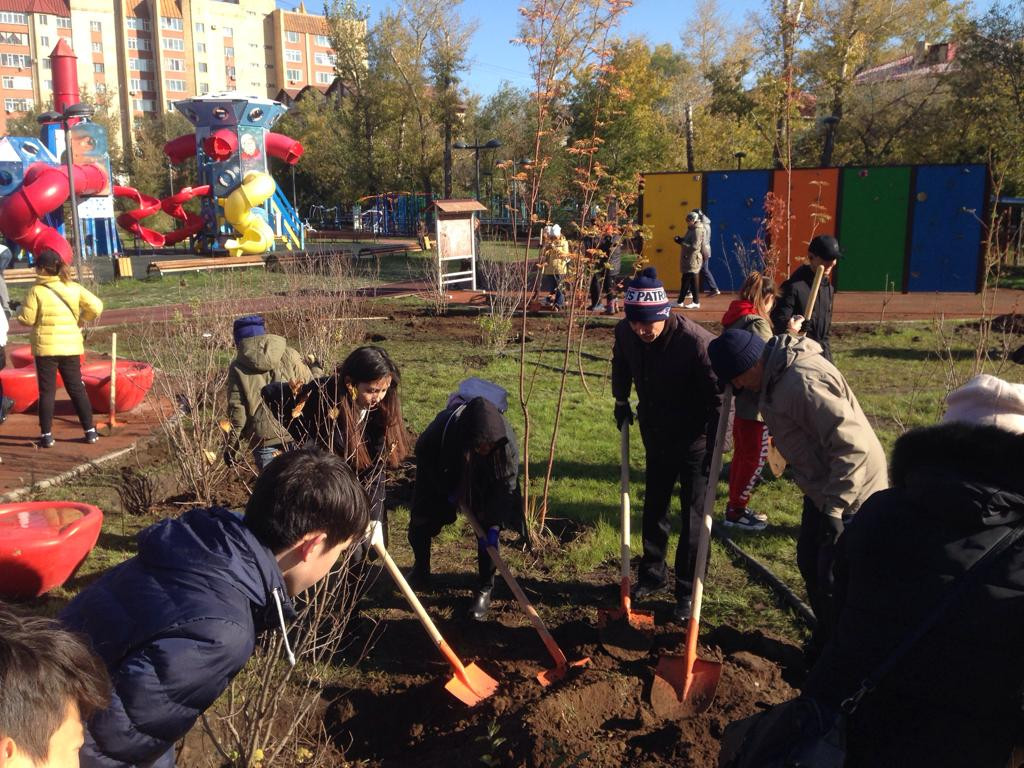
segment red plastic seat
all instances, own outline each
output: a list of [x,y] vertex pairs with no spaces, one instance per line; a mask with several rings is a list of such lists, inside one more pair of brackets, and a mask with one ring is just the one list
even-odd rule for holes
[[29,598],[38,596],[62,584],[72,576],[95,545],[101,529],[103,517],[101,510],[92,505],[61,501],[0,504],[0,596],[17,598]]
[[38,384],[34,367],[22,367],[20,368],[6,368],[0,371],[0,379],[3,383],[3,391],[5,396],[14,400],[13,411],[17,413],[25,412],[36,404],[39,398]]
[[[154,370],[150,364],[131,360],[118,360],[117,365],[116,392],[116,408],[118,413],[125,413],[139,406],[153,384]],[[109,413],[110,391],[110,362],[95,362],[82,367],[83,379],[92,408],[95,413]]]
[[31,351],[31,346],[28,344],[8,347],[7,352],[12,365],[17,368],[28,367],[34,366],[34,357]]

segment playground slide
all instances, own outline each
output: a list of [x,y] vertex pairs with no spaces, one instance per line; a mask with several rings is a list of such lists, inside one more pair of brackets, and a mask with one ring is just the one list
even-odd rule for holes
[[[42,222],[41,218],[63,205],[70,193],[66,168],[58,168],[42,163],[32,163],[26,172],[23,184],[11,194],[0,200],[0,232],[26,250],[36,255],[46,248],[57,252],[67,264],[73,259],[69,242],[55,230]],[[75,190],[78,195],[98,194],[107,184],[106,175],[100,166],[92,164],[74,165],[74,178]]]
[[265,253],[272,248],[274,240],[274,232],[267,222],[252,210],[274,195],[276,184],[270,175],[262,172],[252,171],[246,174],[241,185],[221,201],[225,218],[240,234],[239,238],[225,241],[224,246],[230,256],[235,257],[243,253],[250,254]]
[[300,142],[292,138],[285,135],[271,132],[267,132],[265,139],[265,144],[267,152],[270,156],[280,159],[291,165],[295,165],[303,155],[304,149]]
[[195,157],[196,149],[196,137],[194,133],[190,133],[178,137],[165,143],[163,150],[170,160],[176,165]]
[[[210,187],[206,185],[198,187],[187,187],[163,200],[140,192],[134,188],[116,186],[113,193],[119,197],[127,197],[137,202],[138,208],[123,213],[117,217],[117,224],[136,235],[150,245],[157,247],[169,246],[186,239],[204,229],[202,217],[184,210],[183,204],[197,196],[203,196],[209,193]],[[185,226],[165,234],[141,225],[140,221],[162,210],[172,217],[185,222]]]

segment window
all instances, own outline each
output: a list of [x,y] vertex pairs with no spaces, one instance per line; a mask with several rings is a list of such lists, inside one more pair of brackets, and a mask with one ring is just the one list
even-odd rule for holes
[[329,37],[325,35],[317,35],[315,38],[316,45],[323,47],[331,47],[331,43]]
[[225,73],[228,78],[234,80],[236,75],[236,68],[233,66],[227,66],[225,69]]
[[168,30],[183,31],[183,20],[179,18],[160,16],[160,28],[163,30]]
[[14,112],[26,112],[31,110],[33,102],[29,99],[21,98],[5,98],[4,103],[5,111],[9,113]]
[[49,22],[49,16],[45,14],[38,14],[38,23],[43,26],[48,26]]
[[167,111],[169,112],[173,112],[174,110],[174,103],[171,99],[166,102],[167,106]]
[[286,41],[290,43],[298,43],[300,38],[298,33],[293,31],[286,31]]
[[49,49],[49,36],[40,36],[40,45],[44,48]]
[[142,31],[151,31],[151,25],[149,20],[135,17],[130,17],[126,19],[126,27],[131,30]]
[[130,70],[134,70],[144,72],[152,71],[152,60],[148,59],[140,59],[134,58],[129,60],[129,66]]
[[315,62],[317,66],[327,66],[334,67],[336,59],[333,54],[319,52],[314,54]]
[[[106,85],[102,83],[97,83],[95,86],[95,90],[96,94],[106,94]],[[52,81],[46,81],[51,84],[48,86],[52,91]]]
[[316,72],[316,79],[317,83],[322,84],[331,84],[334,80],[334,73],[320,72]]
[[143,38],[135,38],[129,37],[127,40],[127,45],[128,49],[133,50],[148,51],[152,49],[150,40]]
[[70,17],[64,17],[56,16],[56,24],[57,28],[62,29],[71,29],[71,21]]
[[177,72],[185,71],[184,61],[180,59],[173,59],[169,58],[165,60],[166,66],[169,71],[179,71]]
[[[44,80],[44,89],[52,92],[53,88],[53,80]],[[98,94],[100,91],[101,86],[105,91],[105,86],[99,83],[96,87]]]
[[197,53],[207,53],[207,45],[201,42],[196,44],[196,49]]
[[168,79],[166,82],[167,89],[170,91],[183,92],[186,90],[186,84],[184,80],[172,79]]
[[203,62],[199,62],[197,66],[200,73],[208,73],[208,67],[207,63]]
[[194,32],[198,34],[205,34],[205,23],[194,23]]
[[209,93],[209,84],[205,83],[199,83],[199,94],[205,94]]
[[164,50],[183,51],[184,49],[184,41],[179,38],[169,38],[165,37],[162,41],[162,46]]
[[28,46],[28,35],[19,33],[9,32],[0,32],[0,43],[10,45],[15,45]]
[[252,69],[261,69],[262,67],[261,63],[256,62],[252,62],[250,66],[251,66]]
[[27,25],[27,16],[23,13],[0,12],[0,23],[6,24],[23,25]]
[[153,91],[153,81],[149,79],[133,78],[130,81],[130,90],[134,92],[139,91]]
[[296,50],[290,49],[285,49],[285,59],[287,62],[298,63],[302,62],[302,57],[301,52]]
[[101,42],[92,42],[91,44],[92,52],[97,53],[102,53],[103,47]]
[[51,68],[51,63],[49,57],[42,59],[42,68],[45,70],[50,70]]
[[5,89],[14,89],[14,77],[4,76],[0,82],[2,82],[2,87]]
[[155,111],[155,104],[153,99],[133,99],[133,107],[135,111],[150,112]]
[[98,62],[93,62],[94,74],[103,74],[105,71],[105,64]]
[[286,69],[286,75],[287,79],[291,81],[302,81],[302,74],[301,70],[293,69]]
[[102,32],[102,25],[100,21],[90,21],[90,30],[94,32]]
[[222,29],[222,33],[224,37],[233,37],[233,28],[225,25]]
[[226,58],[230,58],[234,57],[235,53],[233,46],[224,46],[224,54]]
[[[31,61],[29,56],[21,54],[0,54],[0,66],[5,66],[23,68],[30,66]],[[48,57],[45,61],[49,61]]]

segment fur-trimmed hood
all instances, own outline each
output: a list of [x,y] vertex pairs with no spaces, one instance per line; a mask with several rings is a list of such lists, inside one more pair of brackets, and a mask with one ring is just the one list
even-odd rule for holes
[[939,514],[968,519],[987,525],[999,525],[1024,517],[1024,437],[995,427],[953,422],[913,430],[899,438],[893,450],[890,473],[893,486],[905,489],[909,496]]

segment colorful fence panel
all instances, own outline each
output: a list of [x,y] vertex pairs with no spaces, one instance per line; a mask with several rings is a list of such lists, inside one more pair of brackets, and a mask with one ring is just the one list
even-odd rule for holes
[[[776,272],[777,277],[782,278],[796,270],[806,261],[808,244],[815,235],[835,235],[839,179],[839,170],[835,168],[819,169],[795,169],[791,172],[774,170],[772,192],[781,199],[788,202],[790,228],[787,239],[785,229],[782,236],[785,242],[780,245],[780,263]],[[791,189],[788,189],[787,178],[792,175]]]
[[705,174],[704,211],[711,220],[711,236],[712,256],[709,267],[721,290],[738,290],[750,269],[763,267],[755,242],[759,236],[764,213],[764,198],[770,188],[772,172],[765,170],[738,170],[725,172],[710,172]]
[[679,287],[681,280],[679,265],[680,246],[674,242],[673,237],[686,234],[686,213],[701,206],[702,175],[679,172],[645,174],[643,225],[652,224],[653,238],[646,243],[645,252],[651,264],[657,268],[659,277],[670,291]]
[[887,289],[903,290],[908,224],[908,203],[910,195],[911,171],[909,167],[847,168],[842,171],[841,199],[838,236],[843,255],[835,271],[837,287],[841,290],[876,291]]
[[982,227],[986,206],[987,174],[985,165],[918,166],[914,175],[912,206],[912,234],[908,267],[904,288],[909,291],[934,291],[939,292],[972,291],[978,290],[980,251],[983,234]]

